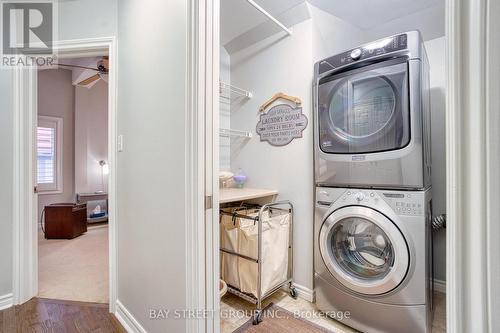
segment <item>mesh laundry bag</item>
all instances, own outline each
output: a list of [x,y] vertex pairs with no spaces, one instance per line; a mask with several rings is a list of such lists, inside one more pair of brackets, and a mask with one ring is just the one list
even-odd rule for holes
[[[287,279],[290,218],[290,214],[282,212],[271,214],[267,211],[263,213],[262,232],[262,280],[261,290],[263,295],[274,287]],[[255,258],[258,256],[258,223],[252,223],[240,226],[239,230],[238,253]],[[239,257],[238,264],[240,290],[257,296],[258,274],[258,264]]]

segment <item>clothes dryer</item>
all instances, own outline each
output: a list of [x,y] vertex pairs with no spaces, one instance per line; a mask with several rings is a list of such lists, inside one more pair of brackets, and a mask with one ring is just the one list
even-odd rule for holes
[[430,146],[430,125],[429,76],[428,61],[419,31],[411,31],[375,41],[341,53],[320,61],[315,66],[314,97],[315,138],[314,142],[315,158],[315,181],[317,186],[335,186],[342,187],[424,189],[430,186],[431,163]]

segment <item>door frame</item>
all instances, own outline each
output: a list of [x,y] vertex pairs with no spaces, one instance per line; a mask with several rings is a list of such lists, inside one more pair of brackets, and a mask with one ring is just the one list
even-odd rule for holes
[[[495,15],[500,13],[500,2],[491,0],[446,0],[446,48],[447,82],[446,111],[447,211],[447,279],[446,293],[447,303],[447,331],[452,332],[484,331],[494,332],[500,329],[499,309],[500,305],[500,266],[495,255],[499,253],[500,245],[497,240],[500,229],[498,225],[498,213],[495,209],[500,198],[500,159],[497,152],[500,147],[500,117],[497,110],[500,105],[499,82],[494,70],[500,67],[500,43],[495,38],[500,25]],[[207,21],[206,28],[211,27],[211,40],[205,47],[205,56],[200,51],[200,60],[206,60],[206,65],[212,67],[212,86],[206,81],[205,91],[207,100],[205,106],[207,115],[216,116],[217,104],[217,78],[218,62],[219,0],[212,0],[213,8],[200,9],[200,13]],[[218,158],[218,141],[214,132],[219,129],[213,118],[205,124],[213,123],[212,133],[205,133],[207,148],[211,143],[213,150],[207,150],[206,161],[207,170],[215,165],[214,161]],[[205,257],[207,263],[206,274],[217,274],[219,265],[213,260],[218,257],[218,248],[208,246]],[[218,195],[218,188],[213,181],[217,179],[216,168],[212,168],[212,181],[205,180],[207,194],[212,194],[215,202]],[[217,211],[213,208],[206,234],[213,238],[218,232],[216,223],[209,223],[216,220]],[[218,291],[214,285],[206,290],[207,299],[215,297]]]
[[200,107],[204,108],[204,112],[198,113],[205,115],[201,130],[205,133],[202,141],[199,146],[205,151],[198,156],[206,163],[201,174],[203,181],[205,200],[205,214],[203,219],[205,223],[203,235],[204,247],[205,252],[201,255],[204,260],[203,264],[204,282],[205,310],[215,315],[207,317],[205,331],[209,333],[220,332],[220,319],[219,315],[220,307],[219,281],[220,277],[219,256],[220,241],[219,236],[219,183],[218,179],[219,169],[219,96],[220,20],[220,0],[198,1],[199,7],[198,15],[199,23],[198,30],[199,34],[198,38],[200,49],[198,53],[198,73],[201,73],[198,79]]
[[446,0],[446,55],[447,73],[446,122],[447,198],[447,272],[447,331],[452,332],[496,332],[500,330],[500,272],[498,236],[500,232],[498,206],[500,199],[500,160],[498,152],[500,148],[500,116],[498,112],[500,101],[498,77],[500,73],[500,43],[498,39],[500,2],[492,0]]
[[219,0],[192,0],[190,4],[190,16],[188,52],[188,97],[186,115],[186,162],[187,168],[186,192],[186,265],[187,288],[186,299],[186,308],[197,311],[203,308],[208,315],[202,320],[187,320],[186,332],[203,332],[212,333],[220,331],[219,311],[220,307],[219,284],[219,264],[218,183],[214,181],[214,175],[218,173],[218,126],[219,34]]
[[[33,194],[36,185],[35,174],[35,159],[34,152],[37,111],[37,70],[18,67],[14,70],[14,121],[13,125],[14,135],[14,148],[13,209],[14,213],[13,222],[13,304],[22,304],[38,294],[38,226],[37,209],[38,205]],[[116,265],[117,251],[116,229],[117,205],[116,200],[117,144],[116,73],[117,57],[115,37],[101,37],[103,38],[78,39],[54,42],[54,51],[60,58],[94,56],[105,52],[109,53],[108,118],[108,162],[110,171],[108,181],[109,248],[109,300],[110,312],[115,312],[117,283],[117,269]]]

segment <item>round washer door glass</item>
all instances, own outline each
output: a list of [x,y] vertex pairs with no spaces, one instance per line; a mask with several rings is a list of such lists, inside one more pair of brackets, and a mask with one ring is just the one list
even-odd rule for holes
[[364,218],[358,217],[346,218],[336,224],[332,231],[332,235],[330,239],[330,245],[335,259],[343,270],[347,273],[363,279],[381,279],[389,273],[394,264],[395,255],[393,246],[388,237],[382,229],[372,222]]
[[402,234],[392,221],[375,210],[365,207],[346,207],[332,213],[324,223],[320,233],[320,250],[324,261],[330,272],[346,287],[357,292],[365,294],[382,294],[390,291],[397,287],[403,280],[409,267],[409,257],[407,245]]

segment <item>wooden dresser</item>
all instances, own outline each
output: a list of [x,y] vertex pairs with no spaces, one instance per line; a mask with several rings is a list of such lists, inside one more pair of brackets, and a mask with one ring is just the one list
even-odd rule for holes
[[72,239],[79,236],[87,231],[87,208],[85,203],[80,204],[68,203],[58,203],[45,206],[45,238],[50,239]]

